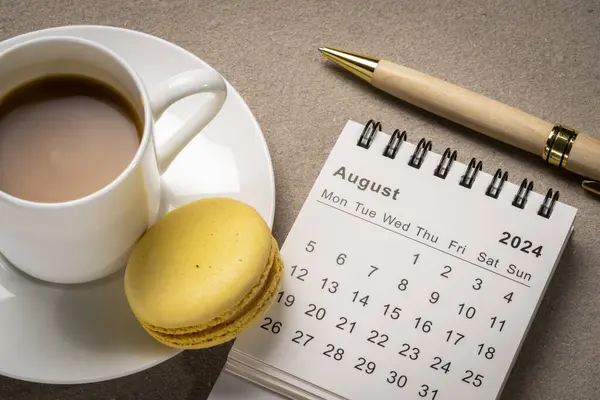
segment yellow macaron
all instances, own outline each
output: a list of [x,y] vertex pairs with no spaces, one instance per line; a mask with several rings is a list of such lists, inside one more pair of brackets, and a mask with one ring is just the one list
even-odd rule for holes
[[125,271],[125,292],[131,309],[146,331],[157,340],[171,347],[183,349],[196,349],[210,347],[230,341],[260,318],[270,306],[279,288],[283,273],[283,263],[280,256],[278,245],[266,223],[254,208],[242,202],[227,198],[208,198],[189,203],[170,212],[147,231],[138,242],[131,255]]

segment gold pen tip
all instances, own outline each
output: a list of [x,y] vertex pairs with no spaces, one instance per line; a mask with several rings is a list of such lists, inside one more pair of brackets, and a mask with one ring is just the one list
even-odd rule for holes
[[318,49],[325,58],[342,67],[350,72],[367,81],[370,82],[379,60],[374,58],[334,48],[326,47],[319,47]]

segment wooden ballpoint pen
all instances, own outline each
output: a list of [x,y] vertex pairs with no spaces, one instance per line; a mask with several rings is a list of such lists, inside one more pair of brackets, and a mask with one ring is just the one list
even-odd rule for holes
[[585,135],[565,126],[549,122],[527,113],[448,82],[389,61],[328,47],[318,48],[323,56],[376,87],[402,100],[454,122],[491,137],[531,153],[538,155],[549,164],[568,170],[584,178],[582,185],[586,190],[600,195],[600,140]]

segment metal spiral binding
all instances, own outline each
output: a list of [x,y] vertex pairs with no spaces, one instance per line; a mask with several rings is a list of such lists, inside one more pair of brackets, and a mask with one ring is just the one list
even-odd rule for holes
[[545,218],[549,218],[553,210],[555,204],[559,198],[559,191],[553,192],[552,188],[550,188],[547,193],[538,211],[538,215],[539,215]]
[[502,169],[499,168],[496,172],[486,191],[486,195],[495,199],[497,199],[499,195],[503,185],[508,179],[508,172],[502,173]]
[[369,149],[372,143],[374,137],[377,131],[381,131],[381,122],[376,122],[371,118],[365,126],[361,135],[358,140],[357,145],[366,149]]
[[512,204],[515,207],[523,209],[527,201],[527,198],[534,185],[532,181],[530,182],[525,178],[522,182],[517,193],[514,198]]
[[[433,173],[437,177],[446,180],[453,163],[457,158],[457,151],[446,148],[440,160]],[[391,159],[395,158],[403,142],[407,140],[407,133],[396,128],[384,149],[382,155]],[[417,169],[421,167],[426,155],[432,148],[432,141],[421,138],[410,158],[408,165]],[[358,140],[357,145],[364,148],[369,149],[377,132],[382,130],[382,124],[371,119],[365,126]],[[494,199],[498,199],[504,184],[508,179],[508,173],[499,168],[495,173],[484,194]],[[483,169],[483,163],[472,158],[459,182],[461,186],[471,189],[477,177],[478,172]],[[517,192],[513,199],[512,205],[523,210],[534,186],[534,182],[523,179]],[[559,191],[549,189],[537,213],[541,217],[549,219],[559,198]]]
[[416,148],[410,158],[408,165],[417,169],[420,168],[428,151],[432,150],[432,145],[431,141],[427,141],[425,138],[421,138]]
[[471,189],[476,177],[477,173],[482,170],[483,166],[481,161],[477,162],[475,158],[472,158],[468,165],[467,169],[461,179],[459,183],[462,186],[466,188]]
[[449,172],[450,168],[452,164],[457,158],[457,150],[452,151],[449,147],[444,152],[440,161],[434,171],[434,176],[444,179],[446,178]]
[[383,154],[384,156],[389,158],[394,159],[399,149],[402,142],[406,141],[407,135],[406,131],[401,132],[397,128],[393,133],[391,138],[385,148]]

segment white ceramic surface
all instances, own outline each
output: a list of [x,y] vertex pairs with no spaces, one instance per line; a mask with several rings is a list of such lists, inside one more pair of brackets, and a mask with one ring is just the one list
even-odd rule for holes
[[[39,203],[23,200],[0,191],[0,252],[13,265],[31,276],[48,282],[78,284],[106,277],[123,267],[133,246],[148,227],[155,222],[159,214],[161,192],[160,177],[185,146],[219,113],[226,99],[226,86],[222,77],[213,69],[192,69],[170,76],[155,86],[147,87],[127,62],[111,50],[93,41],[70,36],[53,36],[33,39],[19,44],[0,54],[0,97],[29,81],[51,74],[82,74],[106,83],[124,95],[139,115],[144,126],[139,147],[130,164],[111,182],[101,189],[82,198],[58,203]],[[173,130],[167,142],[156,148],[154,138],[154,122],[174,103],[190,95],[205,94],[203,100],[181,128]]]
[[[26,276],[0,257],[0,374],[27,381],[63,384],[94,382],[124,376],[149,368],[174,356],[180,352],[159,344],[148,336],[131,314],[123,290],[122,270],[102,280],[86,284],[69,286],[45,283]],[[254,206],[271,227],[275,208],[274,176],[268,149],[260,128],[248,107],[236,90],[227,82],[228,96],[222,110],[208,126],[182,151],[162,177],[162,212],[203,197],[225,196],[238,199]],[[152,86],[175,74],[194,68],[212,68],[196,56],[168,42],[142,33],[116,28],[93,26],[75,26],[49,29],[26,34],[0,43],[0,52],[16,44],[33,38],[54,35],[66,35],[92,40],[104,45],[122,57],[138,72],[145,85]],[[194,112],[202,99],[193,96],[182,100],[167,110],[155,126],[157,146],[161,146]]]

